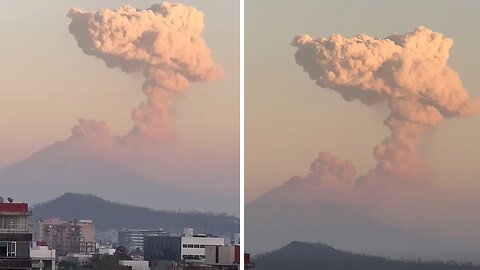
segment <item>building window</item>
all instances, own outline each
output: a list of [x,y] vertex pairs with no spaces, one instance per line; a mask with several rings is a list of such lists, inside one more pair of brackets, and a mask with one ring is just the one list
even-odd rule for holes
[[200,248],[200,245],[196,244],[198,245],[194,245],[194,248]]
[[6,257],[7,253],[7,242],[0,242],[0,257]]
[[205,245],[200,245],[200,248],[205,248]]
[[16,244],[18,243],[14,242],[7,242],[7,257],[16,257]]
[[193,248],[193,244],[188,244],[188,248]]
[[183,248],[187,248],[189,246],[187,244],[183,244]]

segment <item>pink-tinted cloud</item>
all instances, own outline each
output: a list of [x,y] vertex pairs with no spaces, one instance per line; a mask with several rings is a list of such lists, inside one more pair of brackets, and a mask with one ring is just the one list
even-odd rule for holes
[[356,175],[356,170],[350,161],[341,159],[326,152],[320,152],[315,160],[311,164],[309,174],[303,178],[299,177],[294,177],[285,182],[281,189],[285,192],[281,194],[292,201],[298,200],[307,201],[324,201],[340,203],[350,203],[354,202],[362,206],[365,202],[360,193],[355,191],[353,183]]
[[126,73],[141,72],[145,78],[142,90],[148,99],[132,112],[132,118],[135,124],[131,134],[151,138],[161,138],[169,135],[171,131],[169,115],[171,103],[176,94],[185,90],[191,82],[203,82],[217,79],[222,76],[222,69],[214,62],[208,49],[201,35],[204,27],[203,13],[190,6],[164,2],[152,6],[145,10],[140,10],[130,6],[123,6],[115,10],[101,9],[95,12],[86,12],[79,9],[71,9],[67,15],[72,19],[68,28],[85,54],[101,58],[109,68],[119,68]]
[[293,41],[292,45],[298,48],[295,57],[296,61],[320,87],[332,89],[337,92],[347,101],[357,100],[369,106],[385,101],[391,113],[384,122],[392,133],[373,149],[377,164],[368,174],[357,179],[357,184],[372,183],[413,183],[426,182],[432,178],[432,173],[418,152],[417,147],[421,138],[425,131],[438,125],[446,118],[470,116],[480,109],[480,101],[470,99],[456,72],[447,65],[449,50],[453,44],[452,40],[424,27],[418,27],[414,31],[403,34],[394,34],[383,39],[378,39],[362,34],[352,38],[348,38],[333,33],[329,38],[312,38],[306,35],[297,36]]

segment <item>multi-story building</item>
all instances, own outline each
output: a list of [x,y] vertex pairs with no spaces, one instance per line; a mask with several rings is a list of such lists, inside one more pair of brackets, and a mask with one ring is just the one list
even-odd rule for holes
[[31,269],[30,247],[32,240],[32,235],[28,225],[28,218],[30,214],[28,210],[28,204],[24,203],[4,203],[3,198],[0,198],[0,269]]
[[76,220],[72,222],[71,222],[72,224],[80,227],[81,242],[91,243],[96,241],[96,237],[95,226],[92,220]]
[[240,246],[236,245],[229,246],[206,246],[206,264],[209,265],[214,266],[218,268],[225,269],[238,269],[238,265],[240,264]]
[[168,234],[162,230],[139,230],[125,229],[118,232],[118,244],[125,247],[130,251],[134,250],[138,248],[142,250],[144,249],[144,241],[145,237],[152,236],[165,236]]
[[89,220],[76,220],[72,222],[66,222],[56,218],[44,221],[42,220],[37,221],[36,228],[36,233],[35,235],[36,241],[41,241],[46,242],[49,248],[56,250],[57,257],[60,256],[64,256],[69,253],[74,253],[87,254],[96,252],[95,229],[93,222]]
[[181,236],[151,236],[145,238],[144,251],[144,258],[149,261],[162,260],[178,261],[182,260],[197,261],[205,261],[205,250],[206,246],[225,246],[225,239],[209,234],[193,234],[193,229],[186,229],[184,234]]

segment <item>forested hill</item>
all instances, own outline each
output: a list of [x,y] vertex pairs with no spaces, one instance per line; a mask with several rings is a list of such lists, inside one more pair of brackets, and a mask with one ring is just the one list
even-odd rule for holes
[[201,232],[218,234],[223,235],[231,235],[239,232],[239,218],[225,214],[221,214],[198,212],[185,212],[160,210],[153,210],[148,208],[123,204],[112,202],[96,196],[90,195],[71,193],[67,193],[51,201],[33,206],[32,210],[32,220],[54,218],[58,218],[68,221],[72,221],[75,219],[89,219],[94,221],[97,230],[120,229],[126,228],[131,229],[155,229],[162,228],[171,233],[179,233],[183,231],[183,228],[194,228],[196,232]]
[[254,261],[256,266],[255,269],[262,270],[295,270],[299,269],[306,270],[404,270],[473,270],[480,269],[480,267],[469,263],[458,263],[453,261],[447,262],[436,261],[426,262],[419,260],[414,261],[400,260],[392,260],[381,257],[356,254],[339,250],[324,244],[320,243],[293,242],[278,250],[257,256]]

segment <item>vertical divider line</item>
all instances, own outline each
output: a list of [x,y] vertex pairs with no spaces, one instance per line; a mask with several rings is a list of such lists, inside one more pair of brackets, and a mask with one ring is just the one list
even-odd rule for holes
[[245,224],[244,201],[245,196],[244,181],[244,139],[244,91],[245,93],[244,84],[244,19],[244,0],[239,0],[240,16],[240,92],[240,157],[240,212],[240,269],[245,269],[244,261],[245,247],[245,229],[244,224]]

